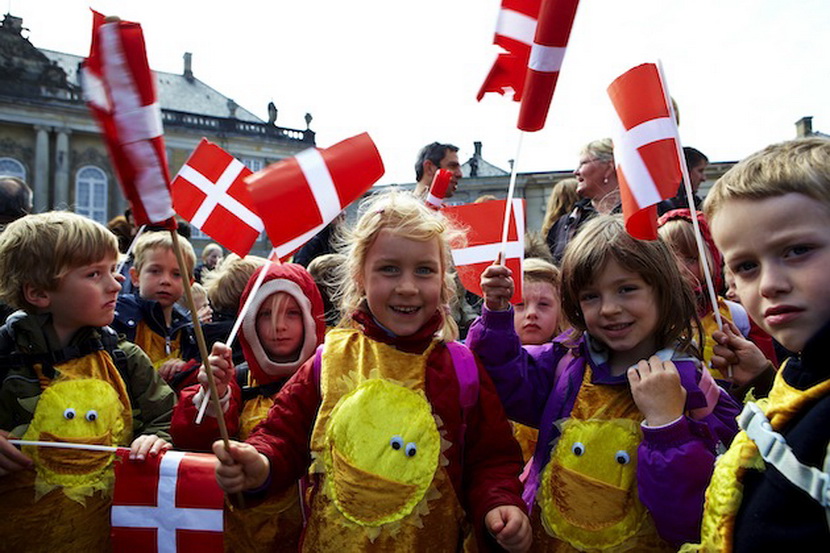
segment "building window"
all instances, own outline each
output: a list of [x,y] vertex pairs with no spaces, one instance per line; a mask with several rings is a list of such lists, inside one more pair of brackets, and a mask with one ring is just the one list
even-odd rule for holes
[[263,160],[259,159],[249,158],[242,158],[240,161],[249,169],[253,172],[257,172],[263,169]]
[[15,159],[7,157],[0,157],[0,176],[14,176],[26,181],[26,170],[24,165]]
[[103,224],[107,224],[108,182],[106,174],[100,168],[93,166],[84,166],[76,173],[75,208],[76,213],[90,218]]

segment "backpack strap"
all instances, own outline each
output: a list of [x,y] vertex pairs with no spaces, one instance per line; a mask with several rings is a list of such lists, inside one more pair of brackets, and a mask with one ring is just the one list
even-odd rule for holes
[[794,485],[804,491],[824,508],[830,526],[830,443],[823,465],[823,471],[811,466],[803,464],[798,460],[782,435],[773,430],[766,416],[759,406],[753,402],[749,402],[745,406],[738,419],[739,425],[756,445],[763,459],[774,467],[788,480]]
[[480,384],[479,380],[477,363],[473,354],[466,346],[458,342],[453,341],[446,344],[450,354],[459,384],[459,403],[462,413],[462,422],[460,434],[460,443],[463,453],[463,448],[469,414],[478,401]]

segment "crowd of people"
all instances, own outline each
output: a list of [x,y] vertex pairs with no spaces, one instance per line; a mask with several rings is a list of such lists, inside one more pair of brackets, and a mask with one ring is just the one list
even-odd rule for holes
[[[684,149],[695,203],[690,207],[684,187],[660,205],[659,239],[635,240],[624,229],[611,140],[596,140],[583,147],[573,177],[555,186],[541,230],[528,239],[522,276],[495,261],[481,276],[482,298],[471,297],[459,284],[450,252],[464,232],[423,200],[438,168],[453,173],[448,198],[463,184],[456,146],[434,142],[417,157],[415,192],[386,191],[362,200],[355,223],[337,220],[286,264],[228,254],[215,243],[204,248],[200,263],[190,242],[165,230],[138,231],[126,216],[109,227],[69,212],[31,213],[31,192],[21,179],[0,178],[0,301],[4,310],[0,341],[0,550],[108,551],[111,487],[109,453],[12,444],[13,440],[125,446],[136,464],[171,448],[215,454],[217,483],[225,491],[224,538],[227,551],[781,551],[823,551],[830,547],[830,377],[823,360],[830,310],[830,139],[812,137],[776,144],[746,158],[717,181],[703,202],[696,195],[709,159],[695,148]],[[194,283],[194,305],[182,303],[186,281]],[[197,344],[202,332],[209,346],[206,364]],[[219,402],[212,401],[206,365],[210,367]],[[522,302],[510,304],[518,280],[522,283]],[[227,342],[239,317],[239,340]],[[228,446],[219,437],[223,426],[232,438]]]

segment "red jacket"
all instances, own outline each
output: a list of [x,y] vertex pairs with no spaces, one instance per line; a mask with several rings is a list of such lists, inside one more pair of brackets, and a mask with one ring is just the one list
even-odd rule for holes
[[[325,324],[322,297],[312,277],[302,266],[294,264],[271,264],[260,288],[246,313],[240,330],[239,339],[251,375],[256,384],[269,391],[268,396],[275,396],[281,386],[315,351],[318,345],[322,343],[325,332]],[[288,363],[276,363],[269,358],[260,344],[256,332],[256,315],[263,301],[276,292],[285,292],[294,297],[303,312],[305,327],[305,337],[296,361]],[[210,451],[212,444],[219,436],[217,419],[206,415],[199,426],[194,423],[198,413],[192,399],[200,388],[200,383],[183,389],[173,413],[171,425],[171,435],[177,448],[193,450]],[[225,413],[225,420],[230,437],[238,435],[240,427],[240,415],[244,406],[241,391],[235,378],[230,383],[231,394],[229,407]],[[262,268],[251,276],[240,300],[240,306],[244,305]]]
[[[425,379],[425,392],[434,412],[443,422],[452,446],[445,453],[449,463],[446,469],[457,495],[469,518],[474,523],[480,547],[494,546],[495,542],[481,539],[485,534],[483,519],[488,511],[500,505],[514,505],[525,511],[518,476],[522,468],[521,450],[514,439],[496,391],[489,377],[479,364],[480,389],[478,402],[468,415],[463,455],[457,439],[462,423],[462,413],[459,401],[459,385],[448,349],[444,345],[433,349],[427,360]],[[267,419],[259,425],[247,441],[270,459],[270,488],[271,492],[282,490],[307,472],[310,461],[310,440],[321,398],[319,386],[319,373],[312,358],[288,381],[277,396]],[[408,337],[391,337],[375,324],[370,315],[359,313],[356,317],[367,337],[393,346],[408,353],[421,353],[425,351],[440,323],[437,315],[416,334]]]

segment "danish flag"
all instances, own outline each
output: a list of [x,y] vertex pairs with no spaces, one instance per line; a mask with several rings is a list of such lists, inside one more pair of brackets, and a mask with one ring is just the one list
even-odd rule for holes
[[160,106],[157,100],[155,83],[148,64],[142,30],[138,23],[122,21],[105,22],[105,16],[93,10],[93,29],[90,53],[84,64],[82,75],[84,97],[101,128],[122,189],[132,208],[137,225],[160,223],[174,216],[169,185],[170,180],[163,137]]
[[[501,252],[502,240],[502,224],[493,224],[494,221],[503,221],[506,208],[506,200],[496,200],[487,202],[445,207],[442,212],[460,226],[468,229],[466,235],[467,245],[452,250],[453,260],[461,282],[468,291],[483,297],[480,281],[481,275],[487,267],[495,262]],[[511,303],[518,303],[522,301],[522,263],[524,255],[525,218],[524,199],[513,199],[510,212],[511,216],[506,247],[506,266],[512,270],[515,286]]]
[[535,36],[529,57],[517,128],[524,131],[538,131],[544,127],[550,104],[559,75],[579,0],[543,0],[539,13]]
[[144,552],[153,553],[194,552],[207,553],[223,551],[223,512],[224,494],[217,484],[214,473],[216,458],[212,455],[168,450],[161,455],[149,458],[140,464],[124,459],[115,465],[116,477],[111,515],[111,529],[113,551],[121,553]]
[[244,179],[252,173],[248,168],[220,147],[203,138],[179,172],[172,184],[173,207],[178,214],[218,242],[241,257],[247,254],[265,228],[263,222],[256,212]]
[[521,100],[525,82],[526,71],[536,29],[541,0],[502,0],[495,33],[494,42],[508,52],[499,54],[483,84],[477,96],[479,102],[487,92],[496,92],[503,95],[508,88],[513,89],[513,101]]
[[655,239],[657,235],[657,212],[655,204],[674,195],[683,179],[680,152],[680,141],[677,126],[668,100],[669,96],[658,67],[651,62],[633,68],[614,80],[608,88],[608,93],[620,120],[618,135],[614,142],[614,154],[626,228],[633,237],[641,239]]
[[320,231],[351,203],[361,197],[384,173],[382,160],[371,138],[366,132],[340,142],[326,149],[311,148],[272,165],[246,178],[252,200],[262,217],[269,237],[280,259],[284,259]]
[[435,209],[439,209],[443,206],[447,191],[448,190],[454,173],[445,169],[438,169],[435,174],[426,198],[427,205]]

